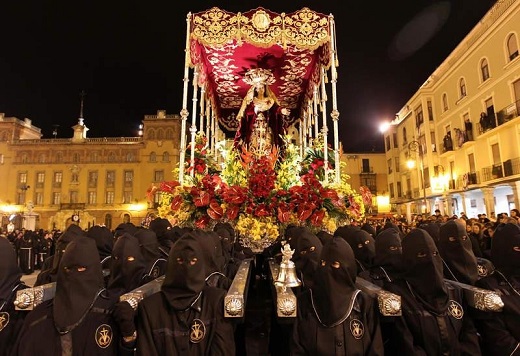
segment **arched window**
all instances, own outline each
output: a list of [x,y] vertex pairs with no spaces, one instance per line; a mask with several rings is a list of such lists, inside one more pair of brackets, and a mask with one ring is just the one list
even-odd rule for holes
[[165,151],[163,154],[162,159],[163,162],[169,162],[170,159],[169,154],[169,153]]
[[150,162],[156,162],[157,160],[157,156],[155,152],[153,150],[150,154],[149,159]]
[[459,93],[461,99],[467,95],[465,82],[464,78],[460,78],[459,83]]
[[403,143],[404,145],[407,144],[407,132],[405,127],[404,126],[402,131],[403,137]]
[[126,157],[126,161],[129,162],[133,162],[134,160],[134,153],[132,152],[128,152],[130,153],[127,153]]
[[80,157],[79,153],[75,152],[77,153],[73,153],[73,158],[72,156],[73,163],[79,163],[80,161]]
[[161,129],[159,129],[157,133],[157,139],[160,140],[164,139],[164,131]]
[[173,139],[173,131],[172,129],[168,129],[166,130],[166,134],[165,138],[169,140]]
[[443,112],[446,112],[447,111],[449,107],[448,106],[448,98],[446,93],[444,93],[442,97],[442,102]]
[[518,55],[518,46],[517,39],[515,34],[511,34],[508,38],[507,43],[507,48],[509,61],[511,61],[517,57]]
[[153,140],[155,139],[155,130],[153,129],[149,129],[148,134],[148,139]]
[[482,82],[483,82],[489,79],[490,76],[488,63],[486,59],[482,59],[480,66],[481,76],[481,78]]
[[42,153],[41,153],[38,158],[38,162],[41,163],[45,163],[46,161],[46,155]]
[[61,163],[63,160],[63,154],[61,152],[57,152],[55,155],[55,163]]

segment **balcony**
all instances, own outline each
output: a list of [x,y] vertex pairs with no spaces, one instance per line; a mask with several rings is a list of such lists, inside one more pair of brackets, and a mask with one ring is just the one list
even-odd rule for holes
[[520,174],[520,156],[515,158],[506,160],[506,161],[489,166],[482,169],[482,179],[484,182],[487,181],[511,176]]
[[477,123],[478,131],[477,129],[479,135],[491,130],[504,124],[520,116],[520,100],[510,104],[501,110],[496,112],[492,117],[488,117],[486,121]]

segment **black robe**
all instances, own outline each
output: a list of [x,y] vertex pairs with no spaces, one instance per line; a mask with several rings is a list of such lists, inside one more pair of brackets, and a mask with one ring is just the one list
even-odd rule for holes
[[379,322],[379,314],[376,300],[355,287],[357,270],[352,249],[345,240],[336,237],[324,244],[320,257],[321,263],[317,268],[313,287],[301,293],[298,298],[297,318],[294,323],[291,345],[291,355],[383,355],[384,351]]
[[0,356],[5,356],[9,355],[15,340],[23,324],[23,321],[27,313],[26,311],[22,311],[16,310],[13,303],[16,296],[17,291],[21,290],[28,287],[24,283],[20,281],[22,274],[21,270],[17,263],[16,253],[9,241],[7,239],[0,237]]
[[211,268],[205,264],[209,262],[204,253],[204,248],[201,244],[201,236],[195,233],[188,233],[175,242],[170,252],[165,280],[161,287],[161,292],[152,295],[139,302],[137,324],[137,355],[235,355],[235,349],[233,324],[224,318],[224,299],[226,291],[220,288],[206,286],[206,277]]
[[104,283],[96,245],[92,239],[80,236],[69,243],[60,261],[57,275],[56,292],[54,299],[42,303],[27,315],[15,345],[14,354],[19,356],[46,355],[52,356],[59,355],[121,355],[126,354],[120,346],[120,337],[118,328],[112,317],[112,309],[116,299],[106,295],[103,288]]
[[520,226],[510,223],[498,225],[494,235],[491,256],[496,268],[493,273],[477,281],[476,285],[481,288],[492,290],[500,292],[504,307],[501,313],[481,313],[475,321],[478,330],[481,335],[483,351],[495,355],[520,355]]
[[391,354],[404,355],[429,355],[433,356],[444,355],[480,355],[480,348],[475,327],[472,319],[468,312],[462,290],[453,287],[447,283],[443,277],[443,263],[433,239],[427,231],[420,228],[415,228],[402,240],[403,258],[403,271],[399,279],[384,284],[384,288],[389,291],[401,296],[402,317],[394,317],[394,333],[385,339],[393,344],[384,346],[386,350],[392,350]]
[[[139,303],[137,327],[137,355],[149,356],[160,355],[215,355],[231,356],[235,354],[235,348],[233,324],[224,318],[224,301],[225,291],[219,288],[206,286],[202,292],[201,296],[193,306],[186,311],[175,311],[169,303],[163,292],[157,293],[146,298]],[[203,335],[201,341],[196,339]],[[189,340],[194,337],[194,342]],[[198,334],[199,330],[203,334]]]

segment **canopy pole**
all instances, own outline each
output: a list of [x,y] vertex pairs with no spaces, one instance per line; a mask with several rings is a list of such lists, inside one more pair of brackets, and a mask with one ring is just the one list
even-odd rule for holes
[[192,124],[190,128],[191,138],[191,146],[190,175],[194,178],[195,168],[194,170],[195,162],[195,144],[197,128],[196,121],[197,117],[197,113],[198,89],[198,82],[199,72],[198,67],[195,67],[194,73],[193,84],[192,110]]
[[323,146],[324,156],[324,169],[326,173],[324,178],[325,180],[325,184],[329,183],[328,182],[328,131],[327,122],[326,103],[327,97],[326,93],[325,80],[326,75],[325,68],[321,65],[321,92],[322,114],[322,118],[323,122],[321,131],[323,135],[323,142],[324,148]]
[[189,114],[187,107],[188,86],[189,80],[189,74],[190,60],[189,49],[190,29],[192,14],[188,13],[186,21],[187,22],[186,39],[185,58],[185,62],[183,82],[183,91],[182,108],[180,114],[182,119],[181,124],[181,138],[180,145],[179,170],[179,174],[178,181],[182,184],[184,177],[184,170],[186,147],[186,134],[187,118]]
[[333,16],[329,16],[331,40],[330,52],[331,70],[331,80],[332,102],[332,108],[331,117],[333,121],[334,139],[334,149],[335,171],[335,182],[338,183],[340,182],[340,177],[341,173],[340,168],[340,152],[338,132],[338,126],[339,112],[337,106],[337,72],[336,68],[337,62],[336,60],[337,52],[335,36],[335,25],[334,21]]
[[[313,111],[311,115],[310,116],[311,120],[309,128],[310,128],[309,132],[310,134],[309,141],[310,145],[316,137],[317,137],[319,132],[318,123],[319,112],[318,109],[318,88],[315,84],[313,91]],[[314,125],[314,132],[312,129],[312,125]]]

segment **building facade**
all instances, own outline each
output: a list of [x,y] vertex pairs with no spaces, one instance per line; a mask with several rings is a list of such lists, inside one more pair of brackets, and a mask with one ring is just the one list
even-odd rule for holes
[[[506,0],[497,2],[400,110],[384,134],[386,162],[391,203],[393,211],[409,216],[413,213],[432,213],[437,209],[448,215],[464,213],[471,218],[480,213],[486,214],[507,212],[520,206],[520,62],[519,54],[520,32],[520,0]],[[406,163],[416,163],[410,167]]]
[[372,206],[368,207],[366,213],[367,217],[390,213],[390,209],[385,154],[372,152],[366,152],[352,153],[350,152],[341,154],[341,160],[344,165],[342,172],[350,176],[349,183],[353,189],[359,192],[361,187],[368,187],[373,197]]
[[180,115],[166,115],[165,111],[159,110],[157,115],[146,115],[142,123],[141,134],[135,137],[101,138],[88,138],[86,126],[81,114],[76,125],[72,127],[72,138],[42,139],[41,130],[33,125],[29,119],[21,120],[0,114],[0,190],[0,212],[2,216],[2,227],[37,229],[64,229],[75,219],[79,219],[79,225],[84,228],[97,224],[103,224],[112,229],[122,222],[131,222],[137,225],[153,210],[158,197],[147,198],[147,193],[152,186],[175,178],[174,169],[179,162]]

